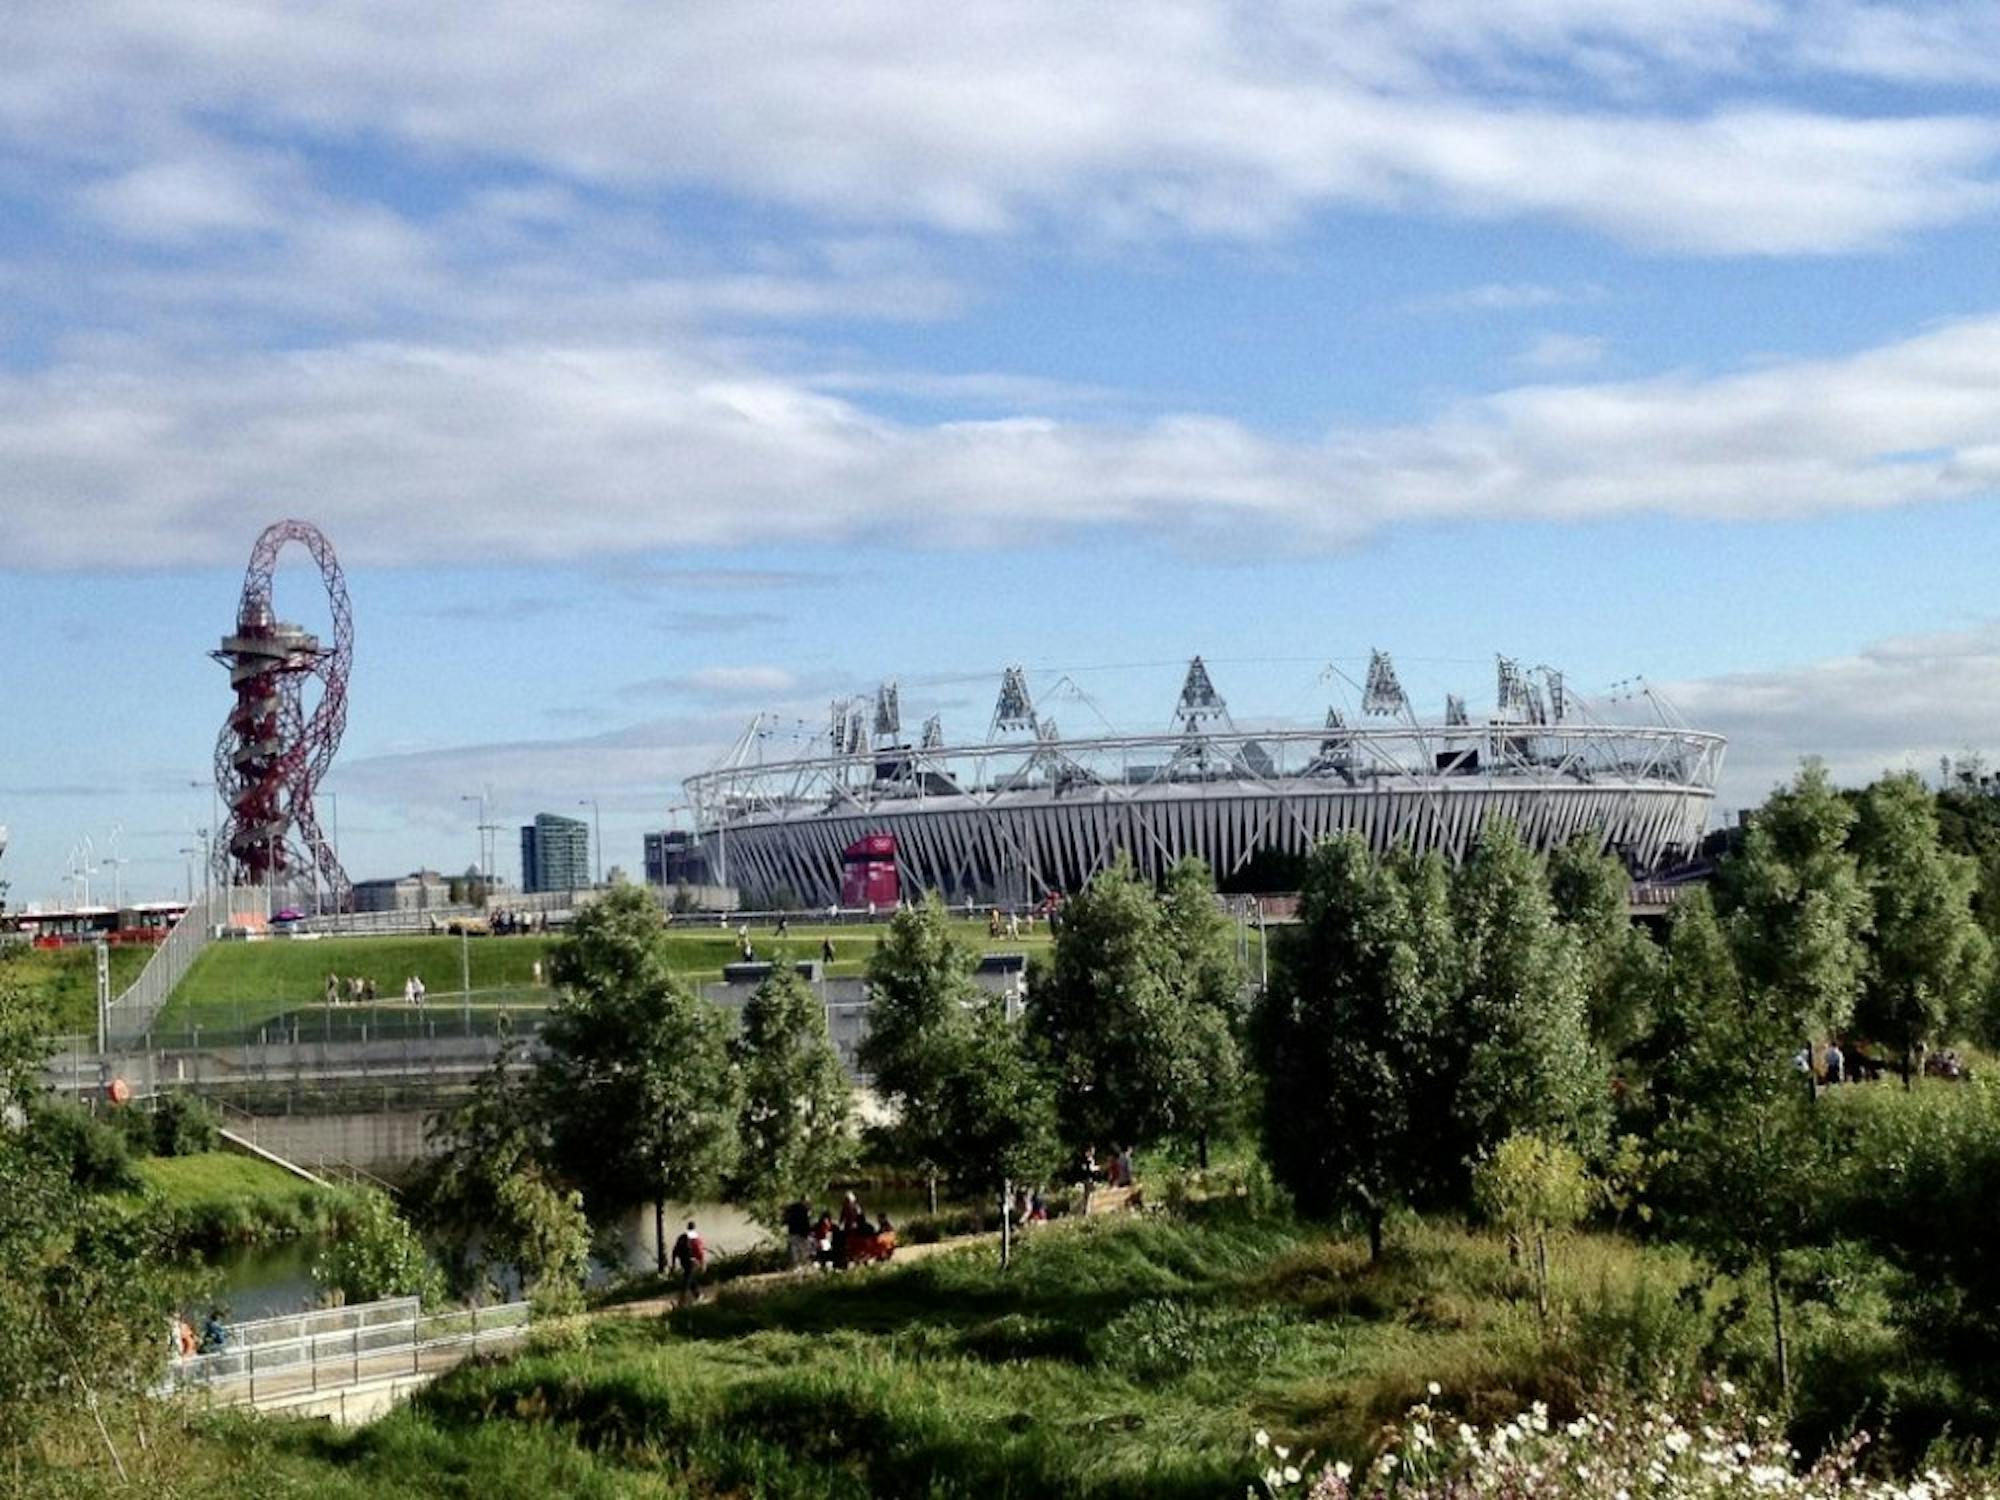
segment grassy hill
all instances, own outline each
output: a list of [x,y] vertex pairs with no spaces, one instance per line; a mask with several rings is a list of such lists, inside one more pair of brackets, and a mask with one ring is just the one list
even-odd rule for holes
[[[548,956],[558,936],[470,937],[416,935],[215,943],[203,952],[162,1013],[157,1031],[240,1031],[310,1011],[305,1029],[320,1030],[327,975],[373,979],[377,989],[376,1018],[393,1024],[411,1015],[402,1001],[405,979],[420,977],[439,1012],[460,1007],[463,965],[469,963],[473,1006],[487,1011],[504,1006],[539,1007],[552,999],[546,983],[537,986],[534,968],[539,961],[546,981]],[[760,959],[819,960],[823,938],[835,942],[834,976],[859,975],[885,927],[799,924],[780,942],[768,926],[751,932],[756,954]],[[735,928],[669,928],[666,940],[673,969],[695,982],[714,980],[740,953]],[[965,922],[962,931],[982,951],[1035,953],[1048,948],[1046,928],[1017,939],[989,939],[983,923]],[[347,1024],[369,1018],[342,1005],[333,1015]]]
[[[9,947],[0,958],[7,980],[21,984],[32,997],[46,1001],[52,1008],[56,1030],[65,1033],[93,1032],[96,1022],[96,956],[93,948],[34,949]],[[114,996],[132,982],[154,950],[149,947],[115,947],[110,950],[110,979]]]

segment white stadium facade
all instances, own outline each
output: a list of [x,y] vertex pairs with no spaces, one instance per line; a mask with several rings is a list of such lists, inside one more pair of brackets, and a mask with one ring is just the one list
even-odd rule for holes
[[835,701],[828,731],[804,748],[783,746],[774,715],[755,719],[722,763],[685,784],[712,879],[742,888],[749,903],[824,906],[858,894],[854,868],[864,851],[904,894],[935,890],[954,901],[1026,903],[1077,889],[1122,852],[1153,877],[1188,854],[1205,859],[1227,889],[1284,889],[1296,882],[1298,858],[1325,836],[1356,829],[1379,851],[1403,845],[1462,859],[1487,822],[1508,818],[1534,848],[1548,849],[1586,832],[1640,875],[1692,858],[1705,831],[1726,743],[1721,736],[1689,728],[1643,685],[1622,700],[1646,709],[1609,714],[1566,689],[1561,673],[1499,659],[1495,707],[1477,718],[1454,696],[1437,723],[1416,716],[1387,654],[1375,653],[1358,691],[1358,714],[1329,709],[1324,723],[1307,727],[1239,727],[1199,657],[1190,664],[1167,731],[1066,737],[1036,709],[1022,668],[1007,668],[985,740],[951,744],[936,717],[906,736],[893,681],[868,698]]

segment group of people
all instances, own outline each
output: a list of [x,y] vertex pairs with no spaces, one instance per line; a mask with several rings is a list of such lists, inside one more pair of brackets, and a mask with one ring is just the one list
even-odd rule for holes
[[1131,1147],[1115,1148],[1109,1153],[1108,1160],[1101,1165],[1095,1145],[1084,1148],[1081,1166],[1081,1176],[1087,1185],[1114,1188],[1130,1188],[1136,1185],[1134,1173],[1134,1155]]
[[212,1309],[199,1335],[188,1318],[177,1313],[169,1321],[169,1354],[178,1358],[191,1358],[198,1354],[220,1353],[228,1344],[228,1331],[219,1309]]
[[420,1008],[427,1002],[427,989],[421,977],[413,975],[406,979],[404,987],[404,997],[406,1003]]
[[831,1210],[822,1210],[816,1215],[803,1195],[785,1209],[789,1264],[792,1270],[803,1270],[810,1266],[823,1270],[842,1269],[856,1262],[888,1259],[896,1247],[895,1227],[885,1212],[871,1222],[853,1191],[846,1192],[837,1217]]
[[329,1006],[338,1005],[344,1001],[354,1004],[373,1003],[377,997],[376,983],[373,979],[356,976],[343,980],[339,975],[330,972],[326,977],[325,988],[325,1003]]
[[[1845,1049],[1836,1037],[1830,1038],[1818,1055],[1810,1044],[1802,1046],[1794,1058],[1794,1066],[1801,1075],[1813,1075],[1822,1085],[1875,1081],[1895,1069],[1893,1065],[1869,1054],[1857,1043],[1851,1042]],[[1971,1074],[1958,1051],[1949,1048],[1937,1053],[1924,1053],[1916,1068],[1924,1076],[1960,1082]]]

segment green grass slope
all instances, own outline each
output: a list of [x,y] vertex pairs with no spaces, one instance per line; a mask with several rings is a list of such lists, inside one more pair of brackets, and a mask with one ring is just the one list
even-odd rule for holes
[[1448,1227],[1408,1226],[1383,1266],[1369,1267],[1363,1246],[1305,1227],[1226,1218],[1207,1223],[1103,1222],[1031,1235],[1005,1277],[984,1248],[712,1302],[662,1321],[600,1320],[582,1342],[557,1340],[515,1358],[467,1366],[420,1395],[412,1406],[358,1433],[236,1418],[193,1418],[157,1465],[176,1495],[720,1497],[726,1495],[882,1500],[903,1496],[1241,1496],[1254,1470],[1250,1440],[1257,1427],[1320,1455],[1360,1456],[1376,1429],[1439,1380],[1452,1409],[1486,1417],[1543,1397],[1560,1409],[1605,1375],[1642,1382],[1695,1351],[1671,1331],[1636,1337],[1613,1313],[1656,1292],[1669,1309],[1689,1270],[1677,1254],[1589,1236],[1566,1244],[1556,1269],[1565,1301],[1579,1310],[1559,1329],[1540,1330],[1501,1242]]

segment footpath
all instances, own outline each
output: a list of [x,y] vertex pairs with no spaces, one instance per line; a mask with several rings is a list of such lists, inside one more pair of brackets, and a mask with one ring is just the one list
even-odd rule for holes
[[[989,1246],[997,1253],[1001,1234],[996,1230],[945,1237],[931,1242],[898,1245],[890,1261],[854,1266],[836,1272],[784,1269],[741,1276],[701,1288],[702,1301],[735,1296],[754,1296],[789,1286],[797,1286],[820,1276],[869,1275],[944,1253]],[[1099,1188],[1091,1196],[1087,1213],[1055,1219],[1025,1232],[1036,1236],[1059,1231],[1075,1220],[1131,1211],[1140,1195],[1137,1187]],[[593,1308],[588,1317],[629,1318],[664,1317],[682,1305],[678,1292]],[[1014,1231],[1017,1243],[1025,1231]]]

